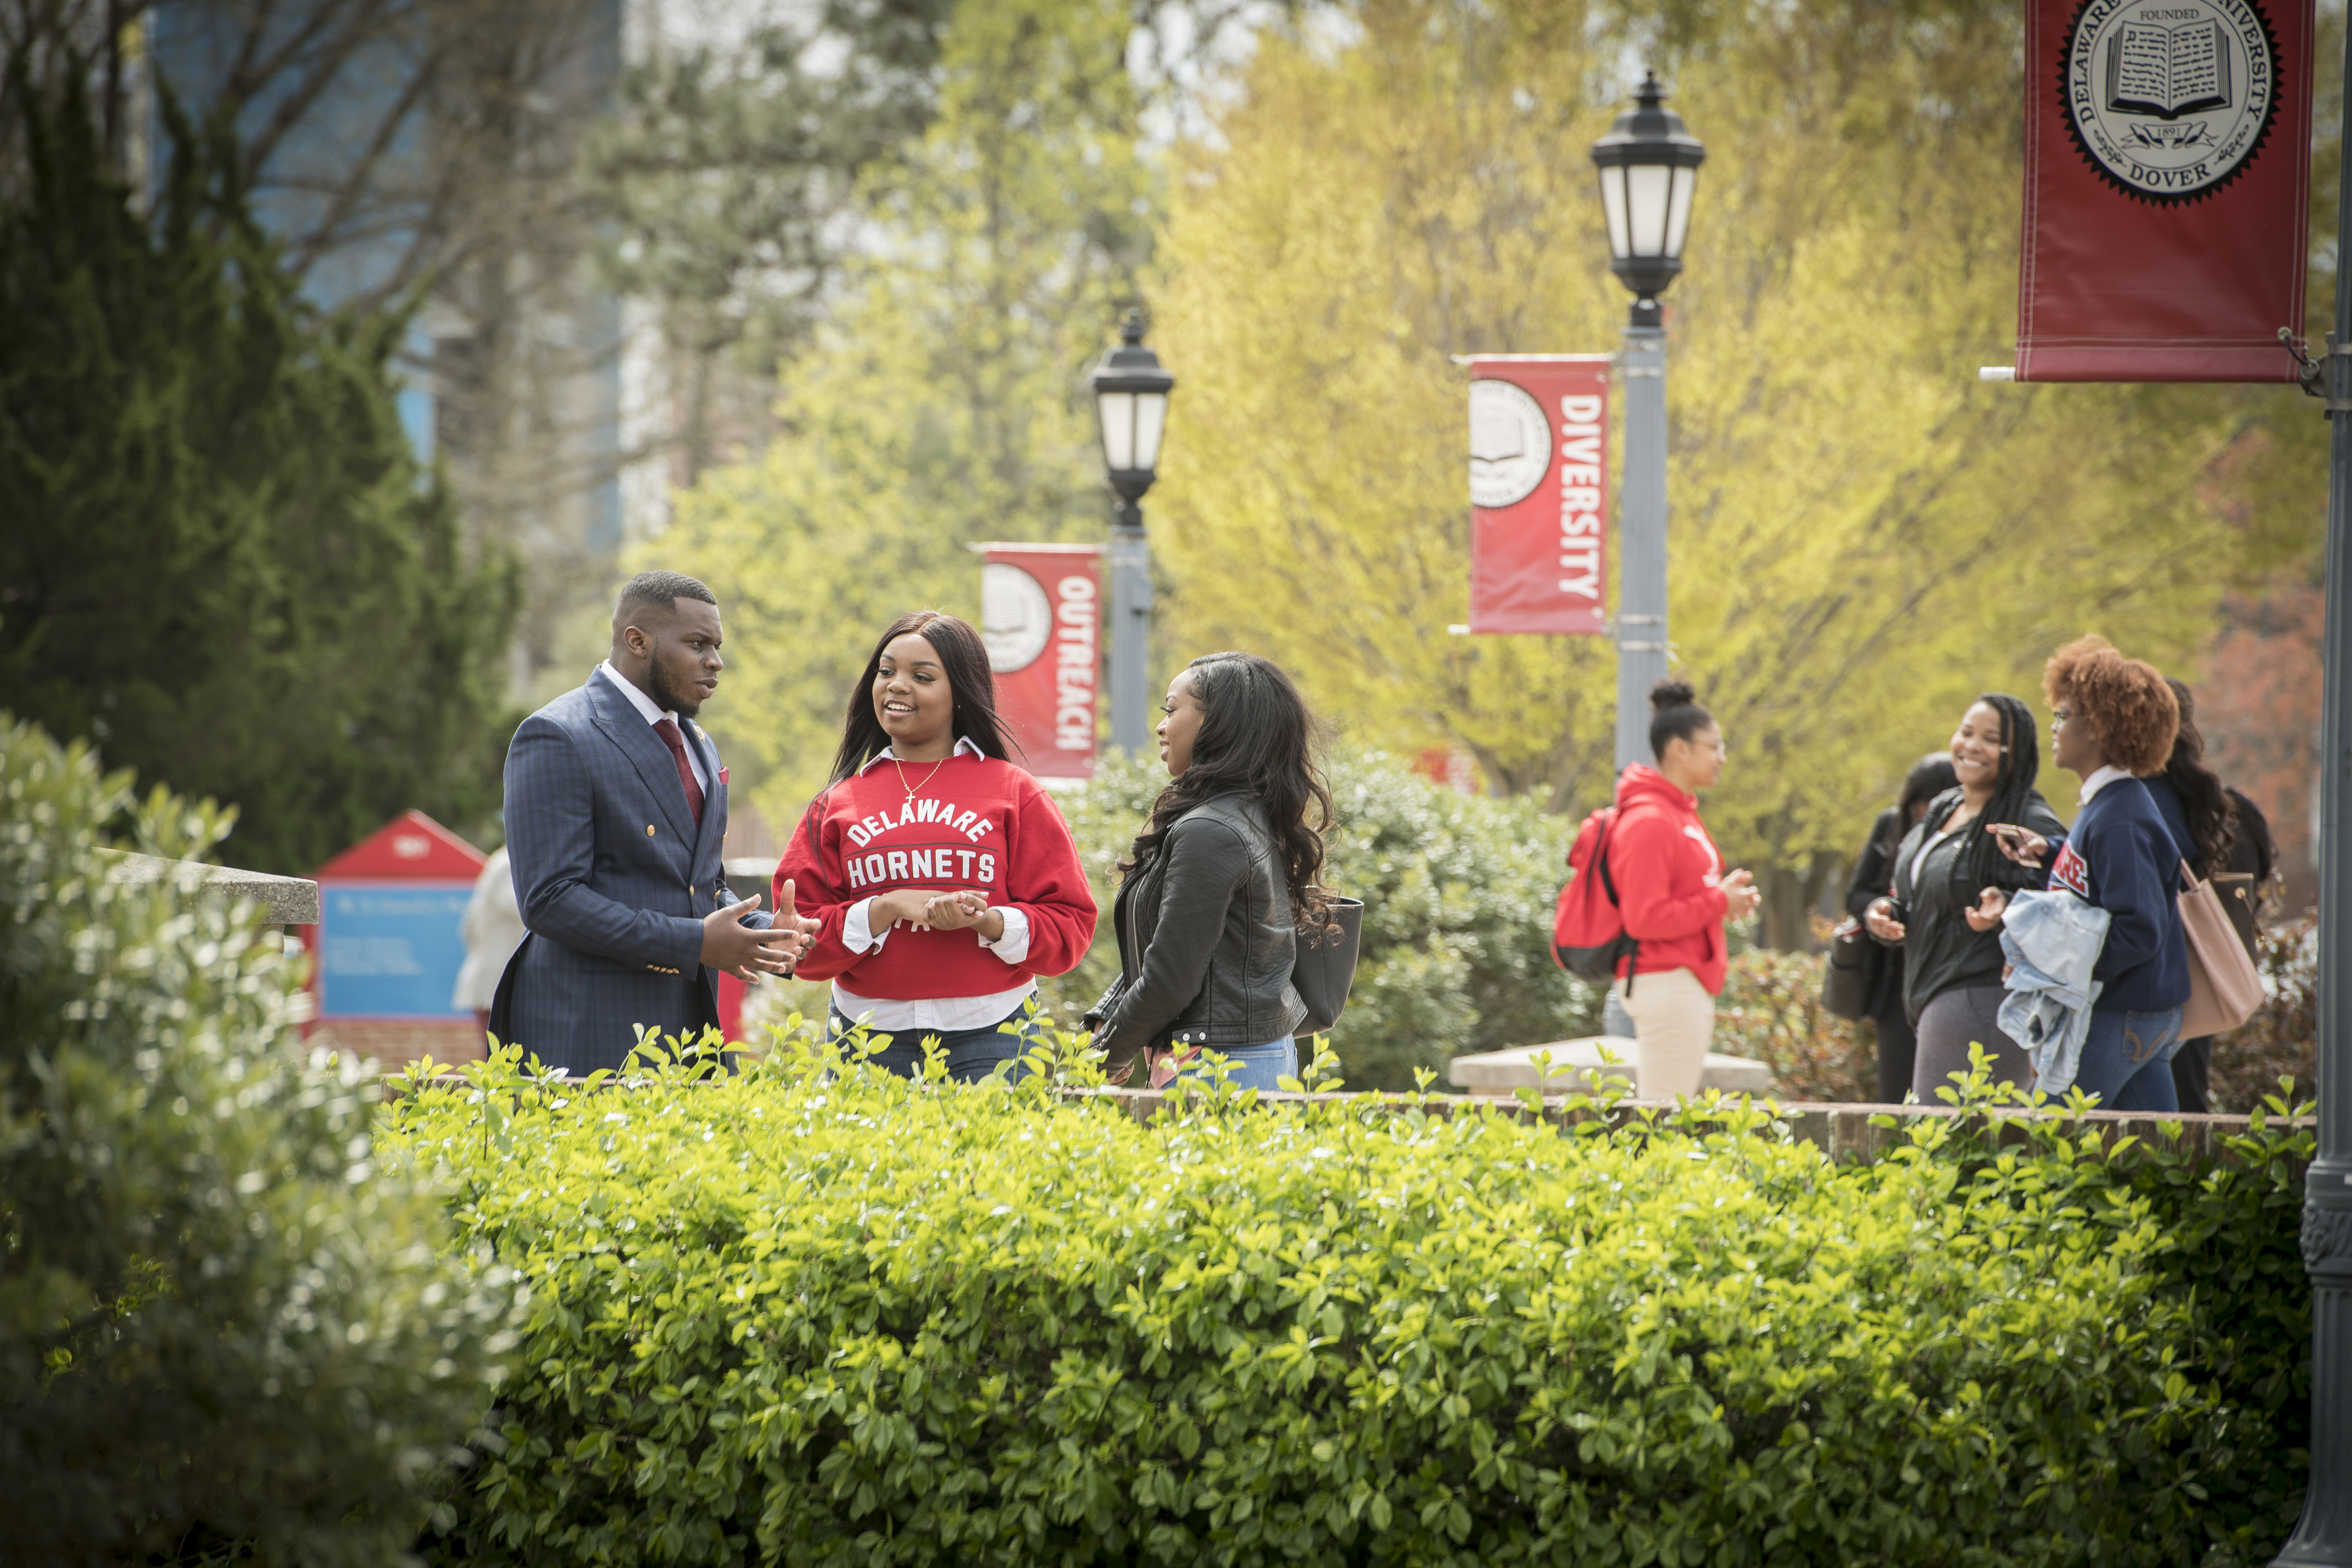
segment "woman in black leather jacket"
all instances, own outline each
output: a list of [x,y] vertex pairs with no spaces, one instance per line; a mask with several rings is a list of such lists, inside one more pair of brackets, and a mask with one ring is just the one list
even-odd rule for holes
[[1270,1090],[1297,1068],[1293,1034],[1308,1012],[1291,981],[1300,931],[1320,929],[1326,896],[1318,882],[1332,801],[1310,754],[1313,722],[1296,686],[1277,666],[1257,656],[1228,652],[1198,658],[1171,682],[1159,734],[1160,755],[1171,774],[1127,863],[1113,912],[1121,974],[1087,1016],[1113,1081],[1123,1081],[1147,1052],[1173,1049],[1180,1064],[1202,1047],[1225,1057],[1235,1086]]
[[[1869,906],[1893,888],[1896,848],[1937,795],[1958,785],[1949,752],[1931,752],[1916,763],[1908,773],[1897,804],[1881,813],[1853,868],[1845,899],[1848,913],[1857,921],[1864,921]],[[1904,950],[1898,946],[1881,946],[1885,956],[1870,998],[1877,1050],[1877,1080],[1880,1103],[1899,1104],[1913,1087],[1917,1039],[1903,999]]]

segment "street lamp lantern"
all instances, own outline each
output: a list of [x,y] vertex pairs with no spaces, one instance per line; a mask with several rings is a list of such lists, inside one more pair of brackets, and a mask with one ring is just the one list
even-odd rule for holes
[[1144,325],[1141,310],[1129,310],[1122,326],[1122,344],[1105,354],[1092,379],[1106,465],[1111,487],[1129,506],[1138,501],[1154,482],[1169,397],[1176,382],[1162,367],[1156,354],[1142,342]]
[[1663,90],[1654,74],[1645,73],[1635,103],[1591,150],[1599,173],[1612,271],[1634,295],[1618,361],[1623,438],[1619,526],[1619,584],[1613,627],[1618,659],[1617,768],[1648,760],[1648,691],[1670,668],[1667,614],[1666,338],[1658,297],[1681,271],[1697,170],[1706,152],[1676,113],[1662,107]]
[[1679,114],[1663,106],[1663,89],[1654,74],[1647,74],[1636,93],[1636,106],[1619,115],[1610,132],[1594,144],[1590,154],[1598,168],[1613,272],[1642,300],[1654,300],[1681,271],[1697,170],[1706,156],[1703,144],[1687,132]]
[[1153,594],[1140,500],[1154,483],[1170,395],[1176,382],[1142,341],[1145,328],[1141,310],[1129,310],[1122,324],[1120,344],[1104,355],[1091,380],[1109,486],[1118,498],[1108,554],[1111,578],[1109,673],[1113,747],[1140,753],[1149,730],[1148,644]]

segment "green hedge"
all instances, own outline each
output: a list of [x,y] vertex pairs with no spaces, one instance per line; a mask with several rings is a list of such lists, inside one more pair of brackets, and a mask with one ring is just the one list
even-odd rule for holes
[[433,1501],[433,1478],[488,1405],[514,1289],[496,1264],[451,1249],[440,1196],[372,1148],[374,1078],[351,1058],[301,1051],[299,973],[257,909],[206,900],[190,872],[158,881],[123,880],[115,842],[166,857],[201,856],[226,833],[227,814],[157,791],[134,802],[127,773],[101,775],[95,755],[0,714],[0,1563],[227,1562],[385,1564],[413,1541]]
[[[1454,1056],[1598,1033],[1601,993],[1564,974],[1549,958],[1552,913],[1577,822],[1544,813],[1533,800],[1466,797],[1433,782],[1384,753],[1340,752],[1329,769],[1339,824],[1328,839],[1327,883],[1367,904],[1363,949],[1355,987],[1332,1041],[1352,1085],[1369,1089],[1411,1089],[1416,1069],[1440,1071]],[[1115,754],[1104,760],[1088,789],[1062,796],[1104,916],[1093,952],[1074,974],[1045,988],[1063,1017],[1075,1018],[1117,973],[1117,952],[1108,920],[1118,873],[1166,775],[1156,761],[1129,761]]]
[[1448,1119],[1405,1101],[1249,1108],[1249,1097],[1204,1100],[1141,1127],[1112,1103],[1064,1103],[1045,1079],[1008,1091],[834,1072],[780,1053],[741,1079],[698,1085],[674,1071],[627,1092],[540,1087],[491,1062],[469,1089],[425,1088],[399,1104],[392,1137],[448,1170],[458,1224],[530,1280],[532,1315],[498,1416],[502,1449],[458,1499],[445,1560],[514,1563],[2156,1563],[2263,1561],[2294,1519],[2308,1326],[2294,1238],[2306,1135],[2258,1127],[2231,1163],[2200,1172],[2164,1153],[2114,1163],[2056,1125],[2021,1150],[1938,1120],[1881,1164],[1840,1167],[1738,1107],[1573,1137],[1504,1108]]

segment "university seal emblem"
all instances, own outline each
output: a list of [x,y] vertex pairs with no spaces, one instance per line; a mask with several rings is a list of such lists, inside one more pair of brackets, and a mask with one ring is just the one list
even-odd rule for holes
[[1052,604],[1043,585],[1028,572],[1009,563],[992,562],[983,565],[982,573],[982,624],[980,629],[993,674],[1010,674],[1025,668],[1044,652],[1055,628]]
[[1470,489],[1473,506],[1492,510],[1508,507],[1532,494],[1549,469],[1552,451],[1549,424],[1538,399],[1515,384],[1498,379],[1481,379],[1470,385]]
[[2090,165],[2111,185],[2135,199],[2159,205],[2198,200],[2232,181],[2256,155],[2270,132],[2279,93],[2277,50],[2270,28],[2254,0],[2084,0],[2068,31],[2057,82],[2071,136]]

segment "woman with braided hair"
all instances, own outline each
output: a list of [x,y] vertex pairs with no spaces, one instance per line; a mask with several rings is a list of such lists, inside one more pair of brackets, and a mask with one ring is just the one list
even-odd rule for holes
[[1958,785],[1937,796],[1896,849],[1891,889],[1866,910],[1864,922],[1874,937],[1904,952],[1904,1007],[1918,1036],[1911,1089],[1917,1100],[1931,1104],[1954,1075],[1967,1073],[1971,1044],[1981,1045],[1992,1058],[1994,1079],[2027,1087],[2034,1077],[2027,1051],[1999,1028],[1998,1010],[2004,994],[1998,910],[2009,891],[2034,885],[2034,878],[2005,858],[1990,828],[1994,823],[2024,823],[2043,833],[2062,832],[2062,825],[2035,789],[2039,763],[2033,715],[2021,700],[2003,693],[1985,693],[1964,712],[1949,749]]

